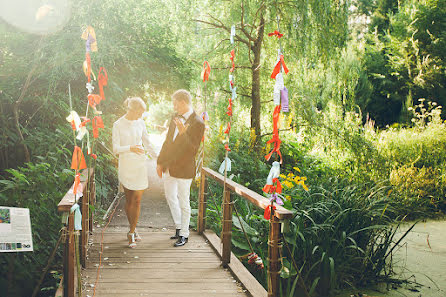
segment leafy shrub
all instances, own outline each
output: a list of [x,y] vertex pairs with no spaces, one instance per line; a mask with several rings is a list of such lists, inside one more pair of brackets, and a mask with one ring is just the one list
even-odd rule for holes
[[[20,253],[14,257],[9,253],[0,253],[0,266],[7,268],[0,271],[0,288],[12,288],[8,296],[30,296],[43,269],[46,265],[50,254],[55,246],[60,234],[61,222],[60,216],[57,212],[57,205],[66,192],[73,177],[72,171],[67,169],[58,171],[58,167],[51,166],[49,163],[41,162],[36,164],[28,163],[23,167],[16,169],[8,169],[9,178],[1,180],[0,199],[2,206],[29,208],[30,212],[33,237],[34,252]],[[62,252],[60,247],[53,265],[53,269],[60,269]],[[41,287],[50,287],[54,289],[56,281],[49,276]],[[12,273],[12,283],[8,283],[8,272]],[[23,283],[25,279],[29,281]]]
[[405,207],[407,212],[411,218],[428,215],[433,212],[446,211],[446,199],[445,195],[446,191],[446,182],[445,177],[438,168],[426,167],[419,168],[412,166],[403,166],[399,168],[391,171],[390,178],[390,182],[398,193],[395,197],[396,200],[402,202]]

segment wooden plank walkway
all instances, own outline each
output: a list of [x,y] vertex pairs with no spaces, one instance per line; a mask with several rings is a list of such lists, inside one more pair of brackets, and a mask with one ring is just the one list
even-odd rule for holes
[[[174,227],[164,194],[161,180],[156,176],[155,167],[155,161],[148,161],[149,181],[149,189],[145,191],[141,204],[141,214],[137,229],[142,238],[135,249],[128,248],[126,234],[128,230],[128,223],[123,209],[124,204],[122,200],[109,226],[104,233],[102,262],[99,274],[95,297],[111,297],[118,296],[129,297],[140,296],[167,297],[171,296],[192,297],[208,296],[223,297],[244,297],[249,295],[234,278],[228,270],[221,267],[221,260],[204,237],[192,231],[188,242],[185,246],[175,248],[170,237],[174,232]],[[99,264],[101,235],[102,229],[95,224],[94,233],[89,244],[87,265],[82,274],[84,297],[92,297]]]
[[[108,296],[195,296],[213,296],[217,297],[236,296],[242,297],[247,296],[240,284],[231,276],[230,272],[220,266],[220,259],[203,237],[192,231],[188,243],[183,247],[176,248],[172,246],[173,240],[169,239],[170,232],[144,232],[140,234],[143,240],[135,249],[128,248],[125,233],[108,230],[104,235],[102,263],[95,296],[99,297]],[[88,267],[83,271],[84,289],[83,297],[93,296],[93,288],[96,278],[99,261],[100,244],[101,236],[100,232],[96,232],[93,237],[93,242],[89,250]]]

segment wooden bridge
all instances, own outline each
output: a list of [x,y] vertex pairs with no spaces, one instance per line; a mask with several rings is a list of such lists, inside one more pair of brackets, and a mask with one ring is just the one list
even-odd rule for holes
[[[270,205],[270,200],[230,180],[225,185],[223,176],[208,168],[202,168],[197,225],[197,230],[192,232],[186,246],[175,248],[169,238],[175,231],[160,182],[152,181],[142,200],[140,220],[138,226],[138,231],[143,239],[135,249],[128,249],[126,235],[128,225],[123,209],[118,207],[107,228],[93,225],[93,219],[89,214],[89,207],[95,203],[94,171],[85,171],[82,176],[83,196],[77,203],[81,206],[82,218],[82,231],[74,231],[74,212],[69,211],[76,202],[74,196],[69,190],[58,205],[58,209],[66,218],[66,232],[63,279],[56,296],[72,297],[80,295],[86,297],[101,296],[214,296],[218,297],[231,296],[279,297],[279,256],[280,222],[291,217],[291,212],[279,206],[273,213],[270,223],[268,253],[268,259],[264,259],[268,280],[268,287],[266,291],[231,251],[232,210],[231,195],[238,195],[263,210]],[[206,188],[208,178],[215,180],[224,186],[223,228],[220,239],[214,232],[205,229],[206,207]],[[149,166],[154,178],[154,164],[152,160]]]

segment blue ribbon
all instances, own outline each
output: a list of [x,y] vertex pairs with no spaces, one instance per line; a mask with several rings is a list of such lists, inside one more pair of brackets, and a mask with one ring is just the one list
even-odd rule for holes
[[73,213],[74,211],[74,229],[77,230],[82,230],[82,214],[81,214],[79,205],[77,203],[73,205],[70,210],[70,213]]

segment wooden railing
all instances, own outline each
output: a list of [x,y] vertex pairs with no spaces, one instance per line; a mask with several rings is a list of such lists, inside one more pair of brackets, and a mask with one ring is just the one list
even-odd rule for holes
[[[64,297],[74,297],[78,289],[76,279],[77,273],[75,253],[76,249],[75,240],[75,234],[80,231],[75,231],[74,224],[74,213],[70,213],[71,207],[76,203],[78,203],[81,209],[82,217],[82,229],[80,232],[79,248],[80,254],[80,262],[83,268],[86,264],[87,249],[88,243],[88,238],[92,229],[93,217],[89,210],[91,205],[94,205],[95,201],[95,188],[94,173],[92,169],[88,170],[83,170],[81,177],[81,182],[83,190],[83,196],[76,201],[75,196],[70,189],[58,204],[58,212],[63,213],[64,217],[68,217],[65,223],[65,232],[66,236],[64,254],[64,260],[63,279],[62,284]],[[57,292],[55,296],[61,296]]]
[[[224,186],[223,201],[223,217],[221,237],[222,249],[221,251],[222,265],[227,267],[230,262],[231,255],[232,210],[231,193],[235,193],[261,209],[267,208],[270,204],[269,199],[229,179],[224,180],[224,176],[204,166],[201,171],[201,178],[197,227],[198,234],[203,234],[205,231],[206,205],[207,199],[206,195],[207,181],[206,177],[211,178]],[[281,228],[281,221],[292,218],[292,212],[280,206],[276,205],[276,210],[272,211],[272,216],[269,226],[268,255],[267,263],[268,297],[279,297],[279,273],[280,267],[279,244]]]

